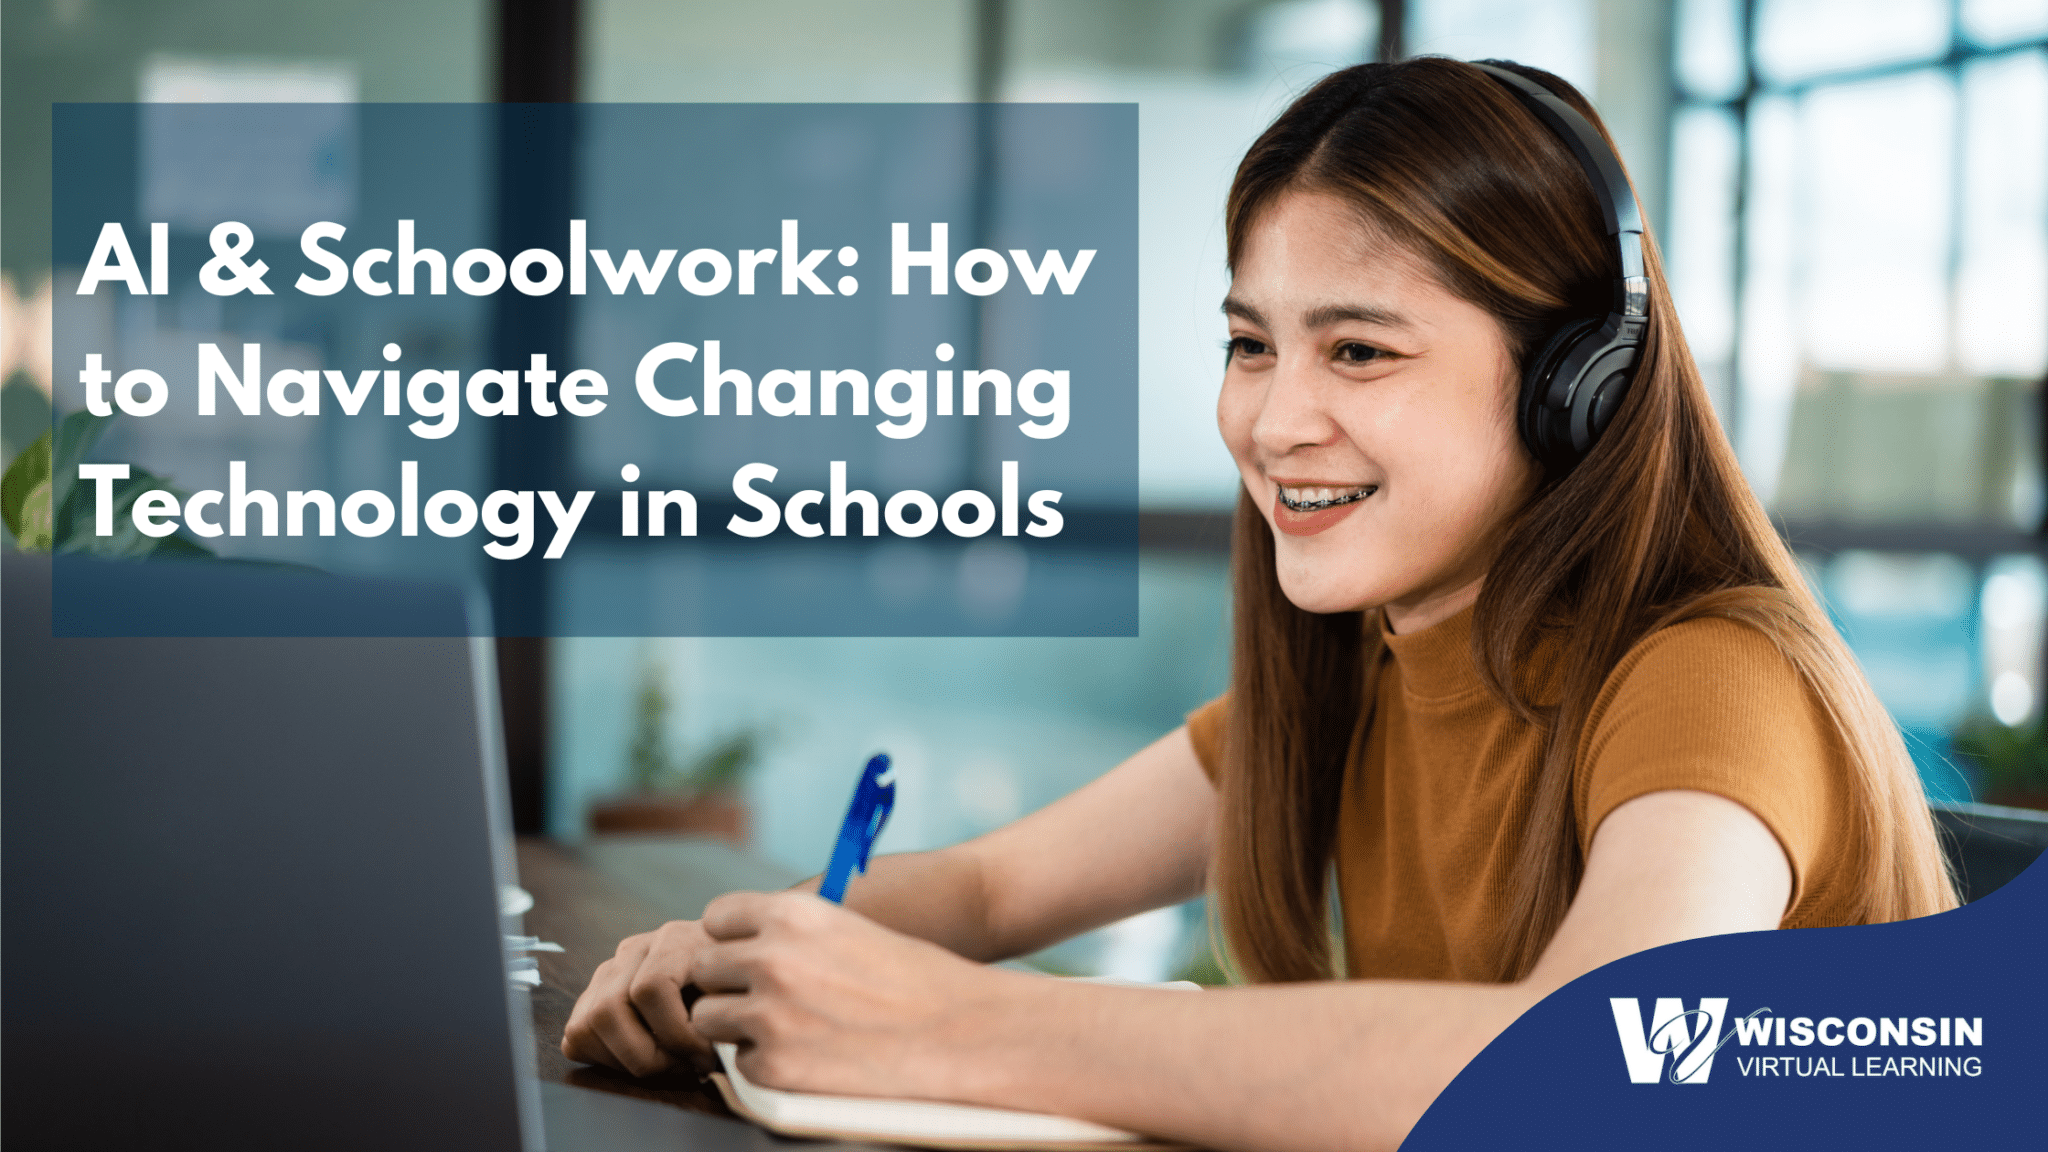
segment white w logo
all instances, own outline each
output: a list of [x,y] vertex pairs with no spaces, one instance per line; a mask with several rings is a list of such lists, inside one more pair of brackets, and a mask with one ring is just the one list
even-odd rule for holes
[[1727,998],[1701,998],[1698,1008],[1688,1011],[1676,997],[1656,1000],[1647,1036],[1636,998],[1612,998],[1610,1002],[1631,1082],[1656,1083],[1664,1072],[1666,1055],[1672,1056],[1669,1082],[1676,1084],[1703,1084],[1708,1082],[1712,1060],[1721,1043],[1716,1043],[1728,1003]]

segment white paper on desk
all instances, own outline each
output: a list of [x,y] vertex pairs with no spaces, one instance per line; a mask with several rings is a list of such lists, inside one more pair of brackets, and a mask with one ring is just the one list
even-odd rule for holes
[[818,1132],[856,1138],[862,1136],[895,1141],[917,1140],[975,1142],[1116,1143],[1147,1144],[1147,1137],[1078,1119],[1046,1114],[925,1101],[823,1095],[775,1090],[754,1085],[738,1070],[736,1045],[717,1043],[717,1053],[736,1096],[759,1119],[777,1130]]

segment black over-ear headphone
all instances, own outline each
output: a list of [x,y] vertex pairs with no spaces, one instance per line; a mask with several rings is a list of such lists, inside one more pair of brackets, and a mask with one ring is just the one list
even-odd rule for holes
[[1552,473],[1567,471],[1586,455],[1612,418],[1629,389],[1647,325],[1648,284],[1642,250],[1643,226],[1637,202],[1618,158],[1587,119],[1545,87],[1510,70],[1488,64],[1473,65],[1505,85],[1572,149],[1595,190],[1609,235],[1617,241],[1620,271],[1609,313],[1603,320],[1581,319],[1562,326],[1526,364],[1517,407],[1519,429],[1526,446]]

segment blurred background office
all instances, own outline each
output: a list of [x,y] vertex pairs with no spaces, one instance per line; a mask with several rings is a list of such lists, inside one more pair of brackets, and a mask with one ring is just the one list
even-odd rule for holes
[[[888,748],[900,764],[901,798],[883,850],[937,847],[1014,819],[1085,782],[1163,732],[1224,686],[1227,668],[1226,526],[1237,478],[1212,426],[1222,327],[1221,201],[1240,152],[1290,98],[1331,68],[1422,53],[1510,58],[1553,70],[1585,90],[1607,118],[1661,242],[1687,336],[1751,482],[1782,525],[1913,749],[1931,798],[2048,803],[2048,752],[2043,752],[2042,375],[2048,364],[2048,0],[725,0],[412,0],[341,5],[220,0],[4,0],[4,373],[0,433],[10,457],[49,425],[49,112],[52,101],[1118,101],[1140,105],[1142,622],[1138,639],[565,639],[504,646],[515,790],[527,830],[577,839],[624,794],[698,790],[718,802],[711,822],[793,872],[820,868],[855,772],[868,750]],[[1150,978],[1180,969],[1201,949],[1199,906],[1139,917],[1058,951],[1052,965]],[[940,567],[912,551],[877,562],[875,578],[906,597],[957,597],[966,611],[1002,612],[1003,565]],[[197,298],[143,316],[110,310],[101,323],[135,341],[163,330],[261,330],[261,316],[224,317]],[[315,365],[340,354],[312,333],[293,353]],[[558,452],[573,475],[575,444],[496,448]],[[488,198],[483,180],[447,195]]]

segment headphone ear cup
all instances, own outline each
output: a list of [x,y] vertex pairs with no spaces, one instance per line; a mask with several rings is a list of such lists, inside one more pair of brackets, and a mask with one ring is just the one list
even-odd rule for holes
[[1558,390],[1555,378],[1558,368],[1580,341],[1598,330],[1601,322],[1595,319],[1583,319],[1568,323],[1556,331],[1527,362],[1518,402],[1518,427],[1525,445],[1534,456],[1548,468],[1562,469],[1575,461],[1570,425],[1570,397],[1568,387],[1562,395],[1551,395]]

